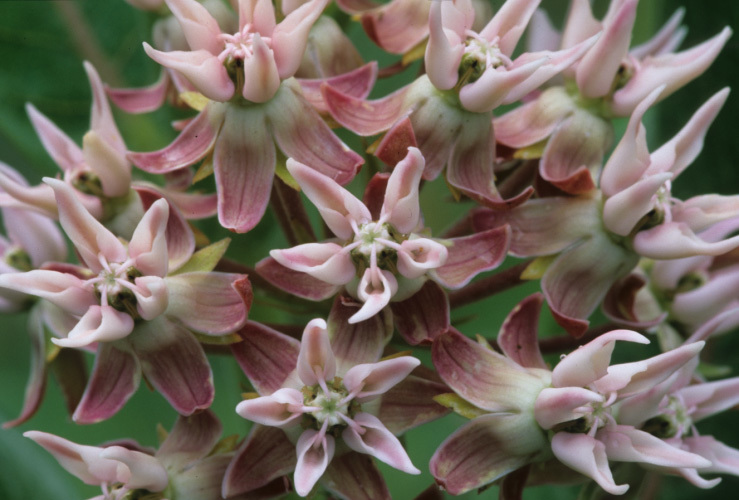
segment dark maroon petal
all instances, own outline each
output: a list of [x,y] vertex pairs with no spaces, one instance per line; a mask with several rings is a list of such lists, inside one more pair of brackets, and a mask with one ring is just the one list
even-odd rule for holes
[[309,300],[320,301],[333,296],[341,287],[329,284],[319,280],[307,274],[289,269],[281,265],[271,257],[267,257],[256,264],[256,270],[259,275],[273,285],[287,292]]
[[274,480],[293,471],[295,467],[297,458],[294,444],[290,442],[283,430],[277,428],[255,425],[247,439],[237,452],[227,468],[223,482],[223,496],[228,498],[255,490],[269,484]]
[[473,277],[482,272],[494,269],[505,259],[510,245],[511,231],[507,225],[463,237],[450,239],[453,244],[448,248],[448,258],[444,265],[431,273],[435,279],[447,288],[457,289],[467,284]]
[[524,299],[508,315],[501,328],[498,338],[498,344],[505,355],[523,367],[548,369],[542,357],[538,343],[538,325],[541,306],[544,298],[539,292]]
[[399,121],[385,134],[377,148],[375,154],[378,158],[389,166],[393,167],[407,156],[409,147],[418,147],[417,143],[411,122],[409,118],[405,117]]
[[348,322],[349,318],[357,312],[357,305],[354,300],[341,294],[335,299],[327,321],[327,327],[331,343],[331,347],[338,364],[338,372],[342,375],[350,368],[355,365],[365,363],[374,363],[381,357],[384,347],[393,331],[393,321],[392,314],[386,309],[381,310],[378,314],[364,321],[352,324]]
[[645,278],[637,274],[633,273],[615,282],[608,291],[603,301],[602,308],[605,315],[619,324],[635,329],[646,329],[660,324],[667,316],[666,312],[651,320],[639,320],[635,309],[637,294],[646,284]]
[[156,456],[167,467],[179,470],[194,462],[207,456],[217,443],[221,435],[222,427],[216,416],[210,410],[206,410],[187,417],[179,416],[174,426],[160,446]]
[[444,496],[443,492],[439,486],[433,483],[431,485],[414,498],[414,500],[444,500]]
[[321,480],[324,486],[344,498],[355,500],[379,500],[391,498],[383,477],[372,459],[367,455],[352,451],[333,458]]
[[129,341],[133,350],[140,360],[142,370],[147,379],[167,400],[179,414],[190,415],[200,409],[209,408],[214,396],[212,373],[203,349],[193,335],[183,327],[159,316],[156,320],[139,323],[129,337]]
[[87,365],[83,351],[72,349],[62,349],[57,355],[51,363],[49,367],[60,389],[65,402],[69,415],[73,415],[75,410],[79,404],[85,391],[88,381]]
[[364,205],[368,208],[372,216],[373,220],[378,220],[380,216],[381,210],[384,203],[385,192],[390,174],[386,173],[376,173],[370,180],[365,189],[363,200]]
[[248,321],[237,333],[243,341],[230,345],[231,351],[244,372],[257,390],[262,395],[268,395],[281,388],[290,373],[295,369],[300,348],[300,342],[262,324],[252,321]]
[[498,500],[523,500],[523,492],[525,488],[531,466],[526,465],[506,475],[501,482]]
[[140,381],[141,370],[138,359],[132,353],[121,350],[109,343],[101,343],[98,347],[98,351],[90,380],[79,404],[74,412],[73,419],[78,424],[96,423],[112,416],[123,406],[136,390]]
[[403,301],[389,303],[393,312],[396,327],[403,338],[411,345],[428,344],[448,329],[450,320],[449,302],[446,294],[436,282],[428,280],[419,291],[409,298]]
[[210,106],[201,112],[191,121],[187,125],[176,139],[168,146],[160,150],[146,153],[129,153],[128,157],[131,162],[140,168],[151,173],[164,173],[183,168],[193,164],[202,159],[213,146],[222,123],[222,118],[214,115]]
[[[381,396],[381,404],[378,416],[388,430],[397,436],[408,430],[446,415],[450,410],[434,401],[433,397],[450,392],[449,388],[443,383],[427,379],[417,375],[412,374]],[[419,369],[413,372],[418,373]]]
[[303,95],[314,108],[321,113],[327,113],[328,109],[324,101],[321,90],[321,85],[325,83],[343,94],[361,99],[366,98],[374,85],[377,75],[377,63],[373,61],[351,71],[340,75],[327,78],[313,79],[298,79]]

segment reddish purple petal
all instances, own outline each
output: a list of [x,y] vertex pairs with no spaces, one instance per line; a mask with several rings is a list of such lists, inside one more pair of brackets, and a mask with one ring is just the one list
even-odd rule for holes
[[641,318],[639,313],[642,311],[638,307],[638,293],[646,286],[646,280],[643,276],[633,273],[619,280],[610,288],[603,301],[602,308],[604,314],[614,321],[621,325],[636,329],[647,329],[662,323],[667,316],[666,312],[658,315],[650,319]]
[[371,218],[375,221],[379,219],[382,206],[384,202],[384,198],[387,185],[390,175],[389,173],[381,173],[377,172],[370,180],[365,188],[364,194],[362,200],[363,204],[368,208],[371,214]]
[[420,290],[406,300],[390,303],[397,329],[406,342],[412,345],[417,345],[421,343],[428,344],[448,329],[450,318],[449,302],[446,294],[434,281],[427,281]]
[[241,342],[230,345],[232,353],[243,370],[258,392],[262,395],[270,394],[282,387],[288,376],[296,367],[300,345],[298,341],[263,325],[252,321],[248,321],[237,333],[242,338]]
[[532,145],[544,140],[549,137],[563,118],[570,113],[572,106],[570,98],[561,87],[552,87],[541,94],[536,100],[521,106],[493,120],[496,141],[513,149],[517,149]]
[[331,285],[302,272],[297,272],[283,266],[270,256],[257,263],[256,269],[259,275],[275,286],[292,294],[311,300],[320,301],[333,296],[340,288],[339,286]]
[[542,357],[538,342],[538,330],[539,316],[543,299],[541,294],[537,293],[524,299],[509,313],[501,327],[498,337],[498,344],[505,355],[521,366],[528,368],[537,368],[548,369]]
[[351,299],[344,296],[338,296],[333,303],[327,322],[331,346],[337,361],[337,372],[343,376],[350,367],[363,363],[373,363],[381,357],[384,348],[393,331],[392,315],[385,310],[363,322],[351,324],[347,321],[356,311],[356,307]]
[[323,98],[321,90],[321,85],[325,83],[332,88],[343,94],[360,99],[366,98],[373,86],[377,75],[377,63],[373,61],[353,70],[343,74],[329,78],[309,79],[298,79],[304,96],[309,103],[320,113],[328,113],[328,107]]
[[209,408],[214,396],[214,390],[211,370],[202,348],[193,335],[183,327],[164,319],[158,318],[157,320],[140,323],[129,338],[133,350],[140,360],[142,370],[148,380],[170,403],[177,412],[183,415],[190,415],[200,409]]
[[136,390],[140,382],[141,371],[138,359],[132,353],[118,349],[111,344],[101,343],[98,347],[98,351],[90,380],[79,404],[74,412],[73,419],[77,424],[87,424],[99,422],[112,416],[123,406]]
[[[410,429],[446,415],[450,410],[434,401],[433,397],[449,392],[449,388],[445,384],[412,374],[382,395],[378,417],[392,434],[399,435]],[[420,369],[415,371],[421,373]]]
[[381,8],[362,15],[361,22],[369,38],[386,51],[395,54],[402,54],[408,51],[421,42],[428,36],[428,21],[430,5],[426,0],[403,0],[389,3]]
[[410,86],[405,87],[383,98],[370,101],[349,96],[327,85],[321,87],[324,100],[332,117],[341,125],[359,135],[365,136],[374,135],[389,129],[407,112],[405,102]]
[[339,456],[331,463],[324,474],[322,481],[325,487],[337,493],[343,498],[349,498],[353,500],[390,500],[391,498],[384,479],[374,462],[368,455],[351,451]]
[[136,114],[154,111],[162,106],[169,90],[171,82],[167,75],[167,70],[162,69],[158,80],[154,84],[140,88],[114,89],[106,86],[105,90],[108,96],[115,105],[128,113]]
[[389,166],[393,167],[405,158],[409,147],[418,147],[412,124],[409,117],[404,117],[392,126],[392,127],[383,137],[376,149],[375,154],[378,158]]
[[448,249],[448,257],[445,264],[432,272],[432,276],[446,288],[457,289],[465,285],[479,273],[497,268],[507,255],[511,238],[511,231],[508,225],[476,233],[472,235],[448,240],[453,244]]
[[179,416],[176,422],[157,452],[156,457],[169,468],[179,469],[207,456],[221,437],[222,427],[216,415],[209,410],[205,410],[187,417]]

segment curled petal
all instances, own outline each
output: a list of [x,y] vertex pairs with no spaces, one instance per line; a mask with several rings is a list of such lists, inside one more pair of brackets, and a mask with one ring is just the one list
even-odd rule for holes
[[480,33],[482,37],[490,41],[497,37],[501,40],[497,43],[503,53],[510,56],[513,52],[531,17],[540,3],[540,0],[525,0],[514,2],[507,2],[499,9],[491,20]]
[[123,465],[128,469],[129,479],[124,481],[127,488],[134,489],[144,489],[155,492],[164,490],[167,486],[169,482],[167,472],[161,463],[154,457],[148,454],[118,446],[108,446],[100,452],[99,457],[103,459],[115,460]]
[[297,363],[297,370],[300,378],[306,386],[310,386],[333,379],[336,373],[336,361],[331,346],[327,330],[327,323],[321,319],[314,319],[309,322],[304,331]]
[[584,416],[586,413],[578,410],[582,406],[594,403],[604,403],[604,398],[602,395],[584,388],[578,387],[567,387],[565,388],[544,388],[536,399],[534,414],[537,421],[543,429],[551,429],[559,424],[575,420]]
[[393,54],[404,54],[423,41],[428,34],[428,22],[430,3],[425,0],[406,0],[395,2],[391,2],[379,8],[362,15],[361,22],[369,38],[384,50]]
[[364,432],[360,434],[351,426],[344,430],[342,437],[346,444],[355,451],[368,454],[393,467],[407,473],[416,474],[422,473],[412,463],[398,438],[388,431],[378,418],[368,413],[358,413],[354,418],[354,422],[363,428]]
[[144,276],[135,278],[135,283],[136,287],[133,291],[136,298],[138,314],[145,320],[150,320],[155,318],[164,312],[167,308],[169,301],[169,293],[167,285],[164,279],[156,276]]
[[316,483],[321,477],[325,471],[334,454],[335,448],[334,437],[325,435],[321,436],[316,430],[306,430],[301,435],[296,445],[297,457],[297,463],[295,469],[294,482],[296,491],[300,496],[304,496],[308,495]]
[[111,198],[124,196],[129,192],[131,183],[131,167],[123,152],[116,151],[102,136],[92,129],[83,136],[83,150],[86,164],[93,170],[100,180],[104,195]]
[[52,342],[63,347],[84,347],[96,342],[112,342],[126,337],[133,331],[134,323],[130,315],[119,311],[109,306],[91,306],[88,311],[80,318],[79,322],[66,338],[62,339],[52,338]]
[[106,92],[113,103],[119,108],[131,114],[145,113],[155,111],[161,107],[167,96],[171,83],[167,70],[162,69],[159,79],[155,83],[145,87],[132,89],[126,88],[111,88],[106,86]]
[[257,103],[263,103],[271,99],[275,94],[280,85],[280,78],[274,56],[272,51],[256,32],[253,39],[253,55],[243,61],[243,69],[245,74],[250,76],[244,83],[242,91],[242,95],[246,100]]
[[648,177],[639,181],[614,195],[606,200],[603,210],[603,221],[607,229],[620,236],[627,236],[635,227],[639,221],[653,209],[656,203],[656,194],[665,184],[673,178],[673,173],[667,172]]
[[129,244],[128,250],[130,257],[135,259],[134,267],[145,275],[162,277],[167,274],[168,264],[167,242],[165,235],[170,209],[169,205],[165,199],[158,199],[147,211],[134,231]]
[[223,48],[223,44],[220,39],[221,31],[217,21],[211,14],[206,7],[194,0],[167,0],[167,5],[179,22],[190,49],[194,51],[204,50],[213,55],[218,55]]
[[332,285],[343,285],[352,280],[356,272],[355,265],[351,259],[350,253],[336,243],[309,243],[283,250],[270,250],[270,256],[282,265],[290,269],[307,274],[315,278]]
[[[372,277],[373,269],[368,268],[360,281],[357,291],[358,298],[364,302],[360,310],[349,319],[349,323],[355,323],[366,320],[379,312],[383,308],[389,304],[391,298],[397,292],[398,286],[397,280],[390,272],[382,270],[374,270],[376,273],[376,279]],[[376,281],[380,281],[377,287]]]
[[523,367],[547,369],[547,366],[542,357],[538,342],[538,332],[539,316],[543,298],[541,294],[537,293],[524,299],[509,313],[501,327],[498,337],[498,344],[503,352],[507,357]]
[[306,47],[309,31],[324,9],[329,0],[311,0],[289,13],[276,27],[271,35],[275,63],[280,79],[285,79],[293,76],[299,67]]
[[646,463],[663,467],[696,468],[709,467],[711,462],[699,455],[681,450],[670,445],[663,440],[627,425],[617,425],[610,427],[605,427],[597,433],[596,438],[605,445],[605,449],[609,459],[619,461]]
[[633,241],[634,250],[642,256],[653,259],[678,259],[702,255],[718,256],[730,251],[739,246],[739,235],[716,242],[708,242],[703,240],[693,232],[687,224],[679,222],[671,223],[664,223],[650,229],[638,232]]
[[409,147],[406,157],[396,165],[388,181],[385,193],[385,197],[380,214],[380,220],[390,222],[400,233],[408,233],[414,230],[418,225],[420,217],[420,209],[418,197],[418,190],[425,163],[420,151],[414,147]]
[[559,432],[554,435],[551,443],[553,452],[558,459],[567,466],[595,480],[601,488],[613,495],[623,495],[629,488],[629,484],[619,485],[615,484],[608,462],[605,444],[585,434],[573,434],[565,432]]
[[345,375],[343,381],[345,386],[350,392],[356,394],[355,398],[361,402],[368,401],[386,392],[406,378],[420,363],[418,359],[408,356],[403,356],[398,358],[394,358],[377,362],[357,365],[349,369]]
[[23,273],[6,273],[0,274],[0,286],[12,290],[37,296],[49,301],[68,312],[78,315],[84,315],[90,307],[100,302],[91,291],[86,288],[83,280],[71,274],[48,270],[33,270]]
[[295,389],[288,388],[284,388],[276,391],[270,395],[247,400],[241,402],[236,406],[236,411],[241,417],[259,424],[276,427],[285,427],[297,424],[296,419],[302,417],[303,396],[301,392]]
[[504,101],[509,92],[514,91],[518,85],[523,83],[548,62],[547,56],[531,61],[509,70],[502,68],[488,68],[479,79],[473,83],[466,85],[460,90],[459,97],[464,108],[470,111],[478,113],[485,113],[492,110]]
[[26,111],[31,122],[44,147],[57,165],[64,171],[69,171],[83,164],[85,159],[81,149],[63,132],[50,120],[36,109],[32,104],[26,103]]
[[711,465],[701,470],[709,473],[726,473],[734,475],[739,475],[739,450],[729,447],[718,441],[711,436],[691,436],[683,440],[685,447],[691,452],[705,458],[711,462]]
[[331,297],[337,293],[340,287],[336,285],[332,285],[301,272],[294,271],[281,265],[273,257],[268,257],[258,262],[256,266],[257,273],[271,284],[294,295],[310,300],[318,301],[326,299]]
[[398,253],[398,271],[405,277],[411,279],[419,278],[432,269],[436,269],[442,267],[446,262],[448,254],[447,248],[443,244],[428,238],[416,238],[405,240],[401,245],[401,249]]
[[430,273],[432,277],[446,288],[457,289],[465,285],[480,272],[495,269],[505,258],[508,252],[511,236],[511,229],[508,225],[491,229],[468,236],[446,240],[451,244],[447,249],[448,256],[443,264]]
[[458,35],[450,30],[449,35],[445,29],[442,17],[443,11],[441,2],[431,4],[429,19],[429,36],[424,59],[427,73],[434,86],[440,90],[448,90],[454,87],[459,77],[458,70],[464,51],[465,45]]

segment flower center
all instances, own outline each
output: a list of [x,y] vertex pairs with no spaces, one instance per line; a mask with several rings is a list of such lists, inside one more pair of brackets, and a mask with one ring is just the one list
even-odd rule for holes
[[255,38],[258,36],[269,46],[271,43],[271,38],[262,36],[257,33],[252,31],[253,27],[251,23],[247,23],[240,31],[232,35],[228,34],[222,34],[218,37],[224,41],[225,48],[218,56],[219,61],[223,63],[237,60],[242,61],[253,56],[253,47]]
[[333,381],[327,382],[326,387],[316,386],[303,388],[305,414],[309,417],[308,425],[324,432],[335,434],[349,425],[355,425],[352,419],[354,415],[360,411],[361,405],[354,400],[354,394],[350,394],[343,384],[340,378],[336,377]]
[[103,268],[96,277],[87,281],[87,284],[93,286],[95,291],[100,297],[101,305],[107,306],[111,306],[120,311],[129,313],[134,318],[138,316],[136,305],[136,300],[133,290],[135,287],[134,281],[136,277],[141,276],[141,273],[132,266],[133,260],[129,259],[122,263],[109,263],[102,255],[98,257]]
[[491,42],[470,29],[465,33],[468,37],[465,43],[465,47],[459,70],[460,80],[457,85],[462,85],[476,81],[488,68],[496,68],[502,66],[507,66],[511,64],[511,59],[502,53],[498,45],[499,38],[495,37]]
[[6,264],[20,271],[29,271],[33,269],[32,261],[30,255],[23,249],[17,246],[13,246],[6,251],[3,257]]
[[642,430],[662,439],[666,439],[674,437],[680,438],[692,428],[693,423],[690,417],[691,409],[685,407],[682,398],[675,396],[669,396],[668,401],[663,409],[661,414],[646,421]]
[[359,226],[358,230],[355,235],[354,242],[359,244],[354,251],[367,257],[371,255],[373,251],[380,253],[387,245],[381,240],[392,241],[393,239],[386,223],[372,222]]

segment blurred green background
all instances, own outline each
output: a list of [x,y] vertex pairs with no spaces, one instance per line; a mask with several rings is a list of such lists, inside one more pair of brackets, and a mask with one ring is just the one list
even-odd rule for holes
[[[20,170],[33,185],[46,175],[56,175],[57,168],[41,146],[25,114],[24,103],[31,102],[79,143],[89,124],[90,92],[80,61],[93,61],[105,81],[114,86],[141,86],[155,81],[160,68],[145,55],[140,42],[150,39],[152,17],[129,6],[122,0],[0,0],[0,160]],[[30,422],[16,429],[0,431],[0,500],[88,498],[100,493],[69,475],[38,446],[21,436],[22,431],[33,429],[47,431],[84,444],[95,444],[131,436],[146,445],[156,445],[155,424],[170,428],[177,415],[159,395],[142,386],[125,408],[109,421],[89,426],[76,426],[69,420],[57,386],[51,381],[42,408]],[[711,191],[726,194],[739,192],[738,144],[735,117],[739,115],[739,99],[732,95],[708,134],[702,155],[673,187],[678,198]],[[650,111],[647,120],[650,146],[655,147],[675,133],[711,94],[738,81],[739,47],[735,36],[707,73]],[[684,6],[689,34],[682,47],[691,47],[739,20],[739,6],[734,2],[707,2],[703,0],[642,0],[634,43],[642,42],[662,24],[677,7]],[[0,423],[16,417],[20,410],[28,371],[29,342],[25,330],[25,316],[3,316],[0,326]],[[211,356],[217,391],[213,409],[223,421],[226,434],[245,434],[249,425],[233,411],[248,383],[235,363],[226,357]],[[467,334],[495,335],[504,317],[518,301],[538,288],[534,282],[511,292],[453,312],[453,322]],[[188,114],[166,110],[134,117],[115,110],[115,116],[130,150],[140,151],[164,147],[175,135],[168,122]],[[228,256],[252,264],[267,255],[268,249],[287,246],[275,221],[269,215],[247,235],[234,235]],[[405,439],[413,462],[424,471],[435,448],[465,420],[455,414],[409,433]],[[449,209],[451,198],[441,180],[425,185],[421,203],[427,222],[437,234],[472,205],[461,203]],[[732,498],[739,487],[739,480],[728,477],[714,490],[700,491],[681,479],[665,478],[659,499]],[[429,473],[412,477],[381,465],[395,499],[412,498],[433,482]],[[739,448],[739,418],[731,411],[700,424],[701,431]],[[381,66],[391,64],[396,58],[381,54],[366,38],[357,24],[340,17],[367,60],[379,57]],[[257,300],[251,315],[256,320],[303,324],[311,317],[268,308]],[[712,351],[713,360],[737,367],[739,340],[735,334],[718,339]],[[579,488],[528,488],[525,499],[575,499]],[[564,0],[543,0],[542,5],[560,23],[568,3]],[[413,77],[414,69],[379,86],[374,94],[383,95]],[[228,235],[212,222],[201,226],[214,240]],[[562,333],[547,317],[542,319],[542,331],[554,334]],[[483,498],[497,498],[496,487],[479,494]],[[342,136],[358,151],[361,142],[346,135]],[[417,355],[430,365],[428,351],[418,350]],[[603,12],[607,2],[596,1],[596,8]],[[362,174],[354,185],[355,192],[366,177]],[[469,493],[463,498],[476,498],[477,493]]]

